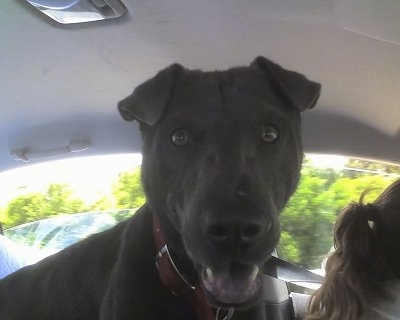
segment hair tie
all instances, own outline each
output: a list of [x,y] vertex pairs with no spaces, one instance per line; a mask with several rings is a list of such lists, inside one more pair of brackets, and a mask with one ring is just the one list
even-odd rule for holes
[[371,230],[372,230],[377,219],[377,210],[376,206],[371,203],[367,203],[366,205],[362,205],[362,206],[364,210],[363,214],[366,219]]

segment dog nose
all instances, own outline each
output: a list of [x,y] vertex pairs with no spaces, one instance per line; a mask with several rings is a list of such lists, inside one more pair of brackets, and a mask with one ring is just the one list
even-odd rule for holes
[[250,221],[247,219],[240,219],[236,218],[223,221],[216,221],[209,223],[206,227],[206,232],[209,239],[214,242],[219,244],[224,243],[233,243],[231,244],[240,243],[238,244],[250,243],[258,239],[262,234],[266,226],[260,221]]

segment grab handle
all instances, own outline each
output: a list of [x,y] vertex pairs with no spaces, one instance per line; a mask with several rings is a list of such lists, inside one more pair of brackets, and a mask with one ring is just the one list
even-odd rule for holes
[[65,155],[72,153],[84,151],[89,148],[89,142],[85,140],[69,140],[65,146],[42,150],[31,150],[29,147],[14,149],[10,151],[10,155],[16,160],[21,160],[27,162],[31,160],[42,159],[47,159],[60,156]]

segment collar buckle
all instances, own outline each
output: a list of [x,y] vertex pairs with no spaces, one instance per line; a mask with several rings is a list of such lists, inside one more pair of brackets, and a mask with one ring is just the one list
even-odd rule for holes
[[[156,255],[156,266],[158,270],[162,280],[167,287],[170,288],[171,292],[176,296],[186,296],[196,289],[182,274],[178,269],[173,260],[168,249],[167,243],[161,248]],[[177,277],[172,277],[173,274],[177,275]]]

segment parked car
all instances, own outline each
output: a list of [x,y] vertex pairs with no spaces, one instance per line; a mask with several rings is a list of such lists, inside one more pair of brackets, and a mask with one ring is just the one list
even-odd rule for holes
[[111,211],[91,212],[59,215],[49,218],[27,223],[11,228],[5,230],[5,235],[13,241],[32,248],[33,249],[40,250],[44,253],[43,257],[47,255],[53,254],[87,237],[92,234],[100,232],[108,229],[132,215],[136,211],[133,209],[129,210],[117,210]]

